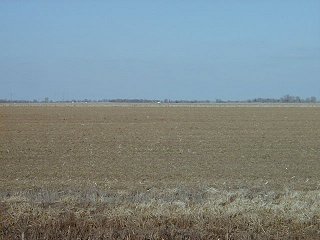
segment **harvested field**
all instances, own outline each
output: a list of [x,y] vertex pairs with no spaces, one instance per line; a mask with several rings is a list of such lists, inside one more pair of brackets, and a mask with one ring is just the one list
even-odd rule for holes
[[230,106],[224,107],[206,105],[202,106],[125,105],[117,106],[91,105],[45,105],[41,106],[1,105],[0,110],[0,238],[7,239],[96,239],[100,238],[121,239],[233,239],[316,239],[320,237],[320,108],[303,106],[261,107]]

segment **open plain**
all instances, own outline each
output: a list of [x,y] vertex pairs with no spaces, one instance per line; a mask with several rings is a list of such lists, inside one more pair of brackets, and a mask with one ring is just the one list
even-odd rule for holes
[[0,105],[0,238],[7,239],[208,239],[320,239],[320,106],[262,106],[204,105],[200,106],[186,105],[97,105],[74,104],[75,105]]

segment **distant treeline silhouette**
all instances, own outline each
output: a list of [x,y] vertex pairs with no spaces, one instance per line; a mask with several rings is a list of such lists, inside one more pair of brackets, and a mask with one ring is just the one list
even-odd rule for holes
[[198,104],[205,103],[317,103],[317,98],[313,96],[304,98],[297,96],[286,95],[280,98],[257,98],[246,100],[241,100],[237,101],[233,100],[227,100],[217,99],[213,101],[211,100],[176,100],[166,99],[162,100],[156,99],[120,99],[122,98],[116,99],[106,99],[94,100],[90,99],[76,100],[77,99],[69,100],[51,100],[47,97],[42,100],[36,100],[38,99],[30,100],[16,100],[0,99],[0,103],[155,103],[159,104],[164,103],[200,103]]

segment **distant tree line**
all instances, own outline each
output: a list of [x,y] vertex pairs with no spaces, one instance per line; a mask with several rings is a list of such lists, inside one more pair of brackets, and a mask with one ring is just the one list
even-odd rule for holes
[[311,97],[305,98],[305,99],[298,96],[285,95],[279,99],[269,98],[257,98],[250,100],[247,101],[249,102],[251,102],[256,103],[254,102],[261,103],[315,103],[317,102],[317,98],[313,96]]
[[305,98],[302,98],[298,96],[292,96],[288,94],[280,98],[257,98],[246,100],[237,101],[229,100],[216,99],[215,101],[205,100],[176,100],[166,99],[162,100],[156,99],[151,100],[149,99],[105,99],[95,100],[89,99],[77,100],[75,99],[71,100],[55,101],[51,100],[47,97],[40,101],[36,99],[32,100],[16,100],[0,99],[0,103],[168,103],[166,104],[173,103],[196,103],[200,104],[207,103],[317,103],[317,98],[313,96]]

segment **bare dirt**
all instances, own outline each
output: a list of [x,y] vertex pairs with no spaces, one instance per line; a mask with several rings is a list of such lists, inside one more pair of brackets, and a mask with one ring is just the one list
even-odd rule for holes
[[[177,238],[192,239],[209,238],[232,239],[281,239],[293,237],[312,239],[319,236],[320,174],[320,107],[292,106],[283,107],[235,106],[222,107],[214,106],[172,106],[124,105],[114,106],[92,105],[61,105],[25,106],[1,105],[0,110],[0,209],[2,213],[0,235],[5,239],[28,237],[34,239],[42,238],[55,239],[62,237],[72,239],[79,237],[83,239],[110,238],[139,238],[164,239]],[[51,232],[44,231],[41,224],[50,224]],[[86,231],[78,233],[80,226]],[[69,217],[60,218],[64,213]]]

